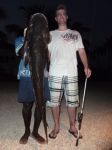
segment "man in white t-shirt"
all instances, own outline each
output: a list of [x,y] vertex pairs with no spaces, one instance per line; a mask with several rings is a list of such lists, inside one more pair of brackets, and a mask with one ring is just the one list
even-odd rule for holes
[[[86,55],[82,41],[81,35],[76,31],[71,30],[67,28],[67,19],[68,19],[66,7],[64,5],[60,5],[57,7],[55,19],[58,24],[58,29],[53,31],[51,31],[51,41],[49,45],[48,46],[50,58],[49,79],[49,83],[51,99],[49,103],[53,115],[54,123],[54,127],[50,134],[49,133],[49,137],[53,139],[56,138],[58,133],[59,133],[60,127],[60,104],[63,93],[65,96],[68,113],[70,126],[69,131],[75,138],[77,135],[77,130],[75,124],[76,114],[76,110],[79,105],[78,88],[78,81],[77,64],[76,51],[78,51],[80,57],[83,64],[84,68],[85,75],[89,78],[91,75],[91,70],[88,66],[87,56]],[[80,133],[80,138],[82,137]]]

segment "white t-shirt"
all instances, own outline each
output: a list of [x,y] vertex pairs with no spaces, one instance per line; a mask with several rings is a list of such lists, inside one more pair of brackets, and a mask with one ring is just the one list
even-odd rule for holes
[[50,32],[51,36],[51,41],[48,46],[49,51],[50,55],[50,66],[49,75],[58,76],[60,77],[65,76],[77,76],[77,62],[76,51],[80,48],[84,48],[82,41],[82,39],[79,33],[79,32],[72,30],[68,29],[63,31],[57,30],[55,30]]

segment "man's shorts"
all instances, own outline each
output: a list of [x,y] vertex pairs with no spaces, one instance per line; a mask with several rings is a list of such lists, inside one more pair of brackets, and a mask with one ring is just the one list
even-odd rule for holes
[[70,107],[77,107],[79,106],[79,102],[78,87],[78,78],[77,76],[71,77],[66,76],[60,77],[53,76],[49,76],[49,84],[50,94],[51,98],[47,105],[51,107],[55,107],[60,105],[62,98],[63,94],[64,94],[66,101],[66,105]]
[[[17,97],[18,102],[22,103],[27,102],[31,102],[35,101],[35,96],[33,87],[32,82],[32,81],[31,77],[20,77],[19,85],[19,89],[18,98]],[[43,88],[44,92],[44,97],[45,101],[50,100],[50,93],[48,83],[48,78],[44,78],[44,88],[43,86],[44,90]]]

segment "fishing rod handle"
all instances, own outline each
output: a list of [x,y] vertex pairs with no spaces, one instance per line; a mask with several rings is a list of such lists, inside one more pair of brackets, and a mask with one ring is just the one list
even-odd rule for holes
[[86,75],[85,81],[83,94],[82,103],[81,110],[81,115],[84,107],[85,97],[85,96],[87,84],[87,79],[88,79]]

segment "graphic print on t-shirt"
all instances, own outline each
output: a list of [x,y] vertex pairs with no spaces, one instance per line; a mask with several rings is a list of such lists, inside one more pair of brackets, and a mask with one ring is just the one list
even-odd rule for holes
[[64,39],[62,40],[69,41],[76,41],[78,39],[78,35],[70,32],[65,33],[61,34],[61,37]]

